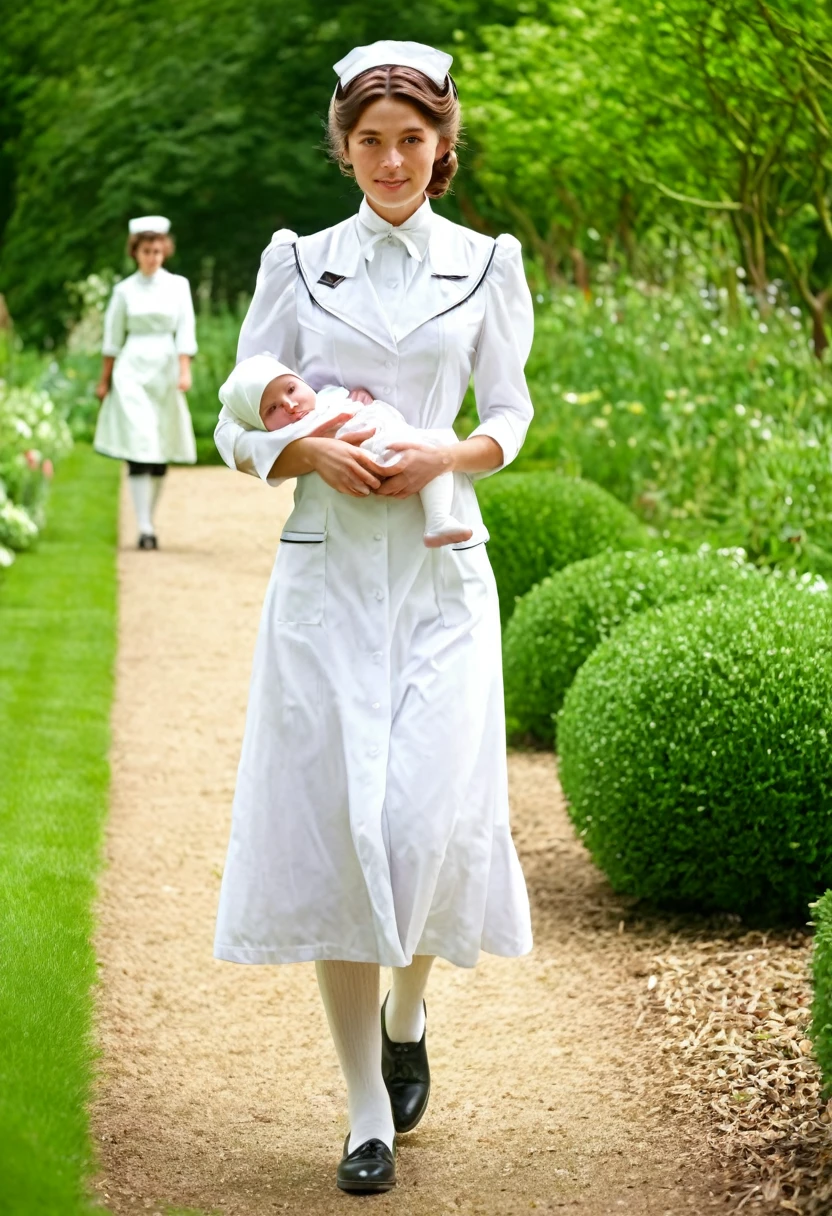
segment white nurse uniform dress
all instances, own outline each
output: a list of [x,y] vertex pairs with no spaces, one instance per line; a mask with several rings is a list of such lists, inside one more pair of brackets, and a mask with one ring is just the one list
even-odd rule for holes
[[[439,955],[461,966],[474,966],[480,951],[515,957],[532,948],[528,898],[509,828],[499,614],[483,524],[470,477],[457,473],[454,514],[474,530],[464,547],[425,549],[421,500],[345,496],[313,474],[299,477],[265,600],[257,644],[216,931],[215,956],[244,964],[330,959],[406,966],[415,954]],[[452,426],[473,373],[482,435],[494,437],[507,464],[521,446],[533,412],[523,372],[532,337],[532,307],[517,240],[505,235],[494,241],[432,214],[429,202],[397,229],[380,219],[364,201],[357,216],[308,238],[278,231],[264,254],[254,297],[241,332],[238,358],[269,351],[317,389],[332,383],[364,388],[396,406],[415,427],[442,429],[453,442]],[[227,465],[266,479],[283,446],[282,432],[245,431],[224,408],[214,436]]]
[[149,277],[138,271],[115,286],[105,315],[103,355],[115,357],[111,386],[100,411],[94,441],[94,450],[109,456],[145,464],[194,463],[196,459],[194,431],[184,395],[178,389],[178,356],[197,354],[193,305],[188,280],[161,268]]

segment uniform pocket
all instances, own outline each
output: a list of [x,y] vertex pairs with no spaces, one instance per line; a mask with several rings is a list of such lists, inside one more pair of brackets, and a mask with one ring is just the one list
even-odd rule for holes
[[325,603],[326,569],[326,531],[300,531],[285,529],[281,536],[276,568],[276,618],[278,622],[302,625],[317,625],[323,622]]
[[437,597],[444,627],[457,627],[468,624],[472,627],[482,616],[488,594],[488,587],[483,568],[483,561],[487,564],[484,542],[474,541],[458,547],[446,546],[435,551],[438,567],[436,582]]

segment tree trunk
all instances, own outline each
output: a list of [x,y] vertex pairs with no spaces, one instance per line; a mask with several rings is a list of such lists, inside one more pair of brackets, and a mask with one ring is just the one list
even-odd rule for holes
[[591,290],[589,270],[584,254],[578,247],[572,246],[569,252],[573,263],[575,283],[588,301],[591,297]]
[[812,320],[812,332],[813,352],[818,359],[822,358],[824,351],[829,345],[829,341],[825,327],[825,309],[829,296],[829,290],[820,293],[814,297],[814,305],[811,310]]

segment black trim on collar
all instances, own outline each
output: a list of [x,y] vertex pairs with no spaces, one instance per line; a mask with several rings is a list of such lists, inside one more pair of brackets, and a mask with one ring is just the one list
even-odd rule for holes
[[[456,303],[427,319],[430,320],[436,319],[447,314],[466,303],[478,290],[484,281],[491,267],[496,253],[497,243],[493,240],[490,256],[480,277],[468,293]],[[293,242],[292,247],[297,270],[300,278],[304,285],[312,303],[325,312],[330,312],[315,297],[311,290],[300,260],[297,242]],[[461,278],[468,278],[467,274]],[[328,275],[333,272],[324,272]]]

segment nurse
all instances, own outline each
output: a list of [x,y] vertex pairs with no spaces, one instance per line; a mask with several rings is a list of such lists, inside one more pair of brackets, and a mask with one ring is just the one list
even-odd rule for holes
[[163,263],[174,251],[168,218],[161,216],[142,216],[130,220],[127,251],[137,264],[136,272],[115,286],[105,314],[102,373],[95,391],[102,403],[93,444],[98,453],[128,461],[130,488],[139,531],[138,549],[150,550],[158,548],[153,519],[167,463],[196,463],[194,431],[184,395],[191,387],[190,359],[197,353],[194,313],[188,279],[165,271]]
[[[315,962],[320,990],[347,1087],[350,1130],[336,1177],[339,1188],[355,1191],[387,1190],[395,1184],[395,1133],[413,1129],[425,1113],[430,1089],[424,995],[434,956],[473,968],[481,951],[517,957],[532,948],[528,899],[509,828],[499,619],[496,590],[472,479],[504,468],[518,452],[533,413],[523,371],[532,338],[532,308],[517,240],[479,235],[434,214],[429,200],[446,194],[456,170],[460,109],[447,54],[413,42],[383,42],[355,49],[335,66],[339,79],[329,110],[332,153],[365,194],[357,215],[311,237],[279,230],[263,255],[254,297],[240,335],[238,358],[268,351],[318,390],[325,384],[359,385],[396,406],[411,424],[445,434],[439,448],[403,443],[400,464],[382,470],[358,444],[364,437],[286,440],[280,432],[245,431],[224,408],[214,436],[226,464],[274,484],[297,477],[293,511],[284,529],[260,624],[216,933],[215,956],[239,963]],[[421,543],[420,488],[449,469],[455,476],[454,514],[474,532],[466,544],[428,551]],[[460,443],[452,428],[472,374],[481,424]],[[392,986],[379,1013],[379,965],[392,968]]]

